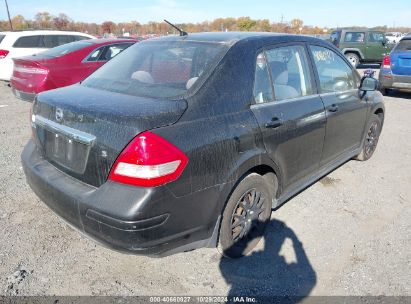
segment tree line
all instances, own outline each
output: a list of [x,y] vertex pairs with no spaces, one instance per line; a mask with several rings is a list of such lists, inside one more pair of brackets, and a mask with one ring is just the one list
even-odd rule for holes
[[[175,33],[174,29],[164,22],[156,22],[152,21],[144,24],[134,21],[117,23],[110,21],[106,21],[100,24],[83,22],[77,22],[73,20],[65,14],[61,13],[55,16],[47,12],[38,12],[31,21],[20,15],[15,16],[11,19],[14,30],[37,29],[53,29],[78,31],[100,36],[106,34],[110,34],[118,36],[128,33],[131,35],[141,36],[153,34],[158,35],[163,35]],[[249,17],[229,18],[218,18],[211,21],[206,21],[195,23],[182,23],[176,25],[188,32],[221,31],[251,31],[274,32],[301,34],[325,34],[330,32],[330,29],[316,26],[306,26],[301,19],[294,19],[289,22],[272,22],[267,19],[252,19]],[[377,30],[390,31],[410,32],[411,28],[388,28],[387,25],[373,28]],[[11,29],[7,20],[0,20],[0,32]]]

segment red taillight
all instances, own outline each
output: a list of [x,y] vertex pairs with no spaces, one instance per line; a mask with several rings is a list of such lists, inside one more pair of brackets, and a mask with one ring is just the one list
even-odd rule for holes
[[391,63],[390,58],[387,54],[385,57],[384,55],[383,61],[383,65],[382,63],[383,68],[389,68],[391,67]]
[[0,49],[0,59],[2,59],[6,57],[9,53],[9,51]]
[[176,147],[161,137],[153,133],[146,131],[135,137],[122,152],[115,162],[109,174],[109,180],[130,185],[146,187],[153,187],[162,185],[174,181],[180,176],[188,161],[187,156]]

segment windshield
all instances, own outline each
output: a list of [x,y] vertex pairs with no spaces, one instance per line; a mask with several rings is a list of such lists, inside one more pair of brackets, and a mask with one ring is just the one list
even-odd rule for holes
[[61,45],[47,50],[43,52],[41,52],[41,55],[52,57],[59,57],[67,54],[81,49],[85,47],[87,47],[91,45],[91,43],[86,41],[76,41],[78,42],[73,42]]
[[206,77],[207,73],[212,70],[225,54],[228,49],[227,45],[219,43],[212,43],[188,41],[145,41],[130,47],[114,58],[86,79],[82,84],[86,86],[129,95],[156,98],[175,98],[184,95],[187,91],[199,78]]
[[411,39],[404,39],[400,41],[395,48],[395,51],[411,51]]

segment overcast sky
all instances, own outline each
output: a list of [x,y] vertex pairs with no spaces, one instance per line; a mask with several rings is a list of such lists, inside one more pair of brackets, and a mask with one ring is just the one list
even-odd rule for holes
[[[279,1],[259,0],[217,0],[200,1],[176,0],[153,0],[149,1],[135,0],[97,0],[93,1],[77,0],[8,0],[11,16],[20,14],[31,20],[38,11],[47,11],[54,15],[64,13],[76,21],[94,22],[99,23],[109,20],[116,22],[122,22],[135,20],[141,23],[166,19],[176,23],[189,22],[199,22],[207,20],[212,20],[219,17],[232,17],[249,16],[254,19],[267,19],[278,22],[283,18],[288,21],[294,18],[300,18],[308,25],[315,25],[331,27],[357,25],[370,27],[378,25],[397,26],[411,26],[411,0],[393,0],[389,1],[369,0],[283,0]],[[4,2],[0,1],[0,20],[7,18]]]

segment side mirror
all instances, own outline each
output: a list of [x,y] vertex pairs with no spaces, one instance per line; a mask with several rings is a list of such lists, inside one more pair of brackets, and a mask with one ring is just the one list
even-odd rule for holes
[[381,42],[384,47],[388,42],[388,39],[386,38],[384,38]]
[[364,76],[361,80],[359,91],[360,90],[365,92],[369,91],[373,91],[377,90],[379,83],[377,79],[370,77]]

